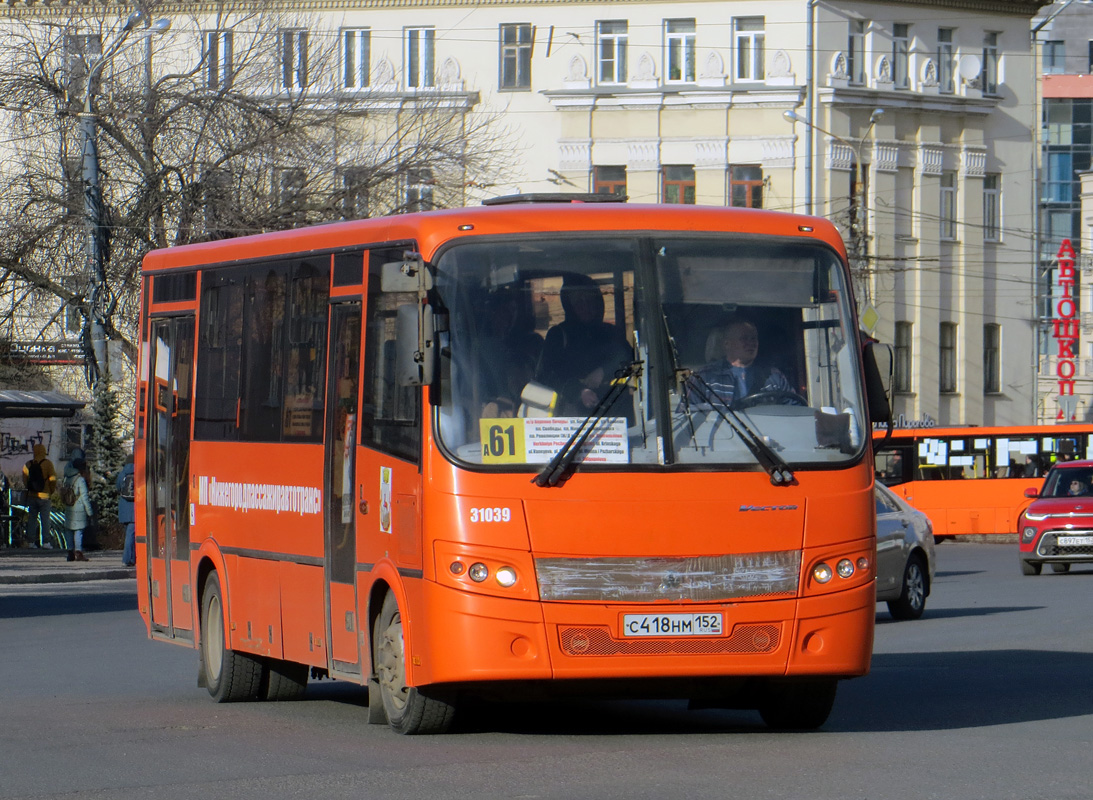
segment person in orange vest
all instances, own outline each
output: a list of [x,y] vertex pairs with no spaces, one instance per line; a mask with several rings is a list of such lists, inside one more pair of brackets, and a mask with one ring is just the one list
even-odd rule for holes
[[39,523],[39,536],[37,546],[44,548],[52,548],[50,515],[52,510],[51,496],[56,492],[57,479],[54,467],[48,457],[45,446],[39,443],[33,446],[33,458],[25,463],[23,470],[24,484],[27,494],[27,503],[32,516],[37,515]]

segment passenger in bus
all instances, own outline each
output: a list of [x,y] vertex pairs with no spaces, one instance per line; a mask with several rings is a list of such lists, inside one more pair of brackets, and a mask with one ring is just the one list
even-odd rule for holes
[[707,345],[706,356],[708,363],[697,370],[689,383],[688,401],[703,403],[706,395],[713,395],[712,400],[721,400],[726,406],[753,394],[770,391],[795,393],[781,369],[758,361],[759,339],[757,326],[745,317],[735,316],[715,331]]
[[522,310],[518,291],[510,287],[501,287],[488,297],[486,305],[486,329],[476,349],[479,396],[482,406],[481,418],[513,417],[520,402],[520,395],[525,385],[532,380],[543,349],[543,337],[533,330],[532,321]]
[[584,274],[568,273],[564,279],[560,297],[566,319],[547,332],[536,381],[552,388],[559,395],[559,415],[583,415],[593,409],[609,390],[616,371],[632,359],[632,349],[623,331],[613,324],[604,321],[605,303],[600,290],[593,280]]

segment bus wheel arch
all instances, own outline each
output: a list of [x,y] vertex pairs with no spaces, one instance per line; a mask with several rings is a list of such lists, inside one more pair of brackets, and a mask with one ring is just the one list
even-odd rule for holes
[[[377,717],[380,705],[390,727],[399,733],[408,735],[444,733],[448,730],[454,718],[455,711],[454,694],[429,687],[408,686],[401,610],[394,591],[387,591],[373,623],[372,648],[373,677],[369,683],[369,722],[374,721],[372,708],[375,704]],[[379,694],[374,703],[373,691]]]

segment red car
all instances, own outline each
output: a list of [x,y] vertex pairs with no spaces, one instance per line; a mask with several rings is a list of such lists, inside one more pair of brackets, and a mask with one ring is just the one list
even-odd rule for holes
[[1021,515],[1018,527],[1020,541],[1019,552],[1022,573],[1026,575],[1039,575],[1044,564],[1049,564],[1053,572],[1066,573],[1074,563],[1093,563],[1093,460],[1059,462],[1049,470],[1041,490],[1027,489],[1025,495],[1036,499]]

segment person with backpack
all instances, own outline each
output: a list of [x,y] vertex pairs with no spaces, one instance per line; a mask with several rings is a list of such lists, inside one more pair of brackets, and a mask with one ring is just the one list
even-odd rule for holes
[[30,518],[36,516],[38,520],[38,546],[45,548],[52,548],[50,515],[52,510],[51,498],[57,488],[57,479],[54,466],[47,456],[46,447],[40,443],[33,446],[33,458],[25,463],[23,470],[24,483],[26,490],[26,498]]
[[134,510],[135,482],[134,459],[130,453],[116,481],[116,486],[118,493],[118,521],[125,525],[125,533],[123,553],[123,565],[129,567],[135,566],[136,559],[135,550],[135,521]]
[[86,462],[83,458],[75,458],[66,466],[60,489],[62,503],[65,505],[65,525],[66,533],[72,531],[68,541],[68,561],[88,561],[82,550],[84,532],[90,524],[93,514],[88,491],[88,472]]

